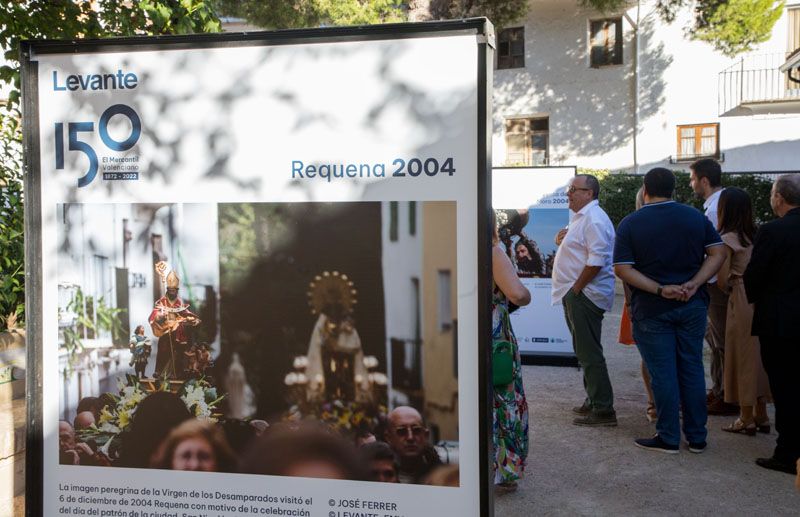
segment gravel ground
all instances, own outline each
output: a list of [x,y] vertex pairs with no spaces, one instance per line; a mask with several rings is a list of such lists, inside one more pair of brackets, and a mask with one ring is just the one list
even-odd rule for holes
[[524,378],[531,419],[528,471],[517,492],[495,497],[495,512],[498,517],[547,515],[800,515],[800,493],[795,490],[792,476],[763,469],[754,464],[754,458],[772,455],[776,433],[751,437],[721,432],[720,428],[734,418],[709,416],[709,447],[703,455],[690,454],[684,444],[679,455],[666,455],[635,448],[633,439],[652,435],[655,427],[645,419],[646,397],[640,375],[640,357],[635,347],[618,345],[617,338],[622,300],[618,295],[614,309],[604,318],[603,341],[610,375],[615,392],[615,403],[619,424],[616,428],[585,428],[572,425],[571,407],[580,404],[584,397],[580,372],[577,368],[533,366],[524,366]]

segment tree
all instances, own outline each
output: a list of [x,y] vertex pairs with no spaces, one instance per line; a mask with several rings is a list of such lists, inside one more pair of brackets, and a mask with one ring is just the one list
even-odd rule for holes
[[0,69],[0,82],[11,88],[5,105],[0,112],[0,329],[8,320],[24,318],[24,283],[23,200],[21,151],[19,49],[20,41],[27,39],[72,39],[161,34],[179,34],[220,31],[221,26],[213,6],[202,0],[56,0],[0,0],[0,42],[6,63]]
[[[694,13],[693,24],[685,29],[690,38],[706,42],[725,55],[730,57],[753,50],[756,45],[769,39],[774,25],[780,17],[784,7],[785,1],[763,0],[697,0],[693,7]],[[656,10],[665,22],[670,23],[674,21],[681,9],[687,8],[690,4],[689,0],[657,0]],[[616,10],[631,4],[630,0],[579,0],[580,4],[604,11]]]
[[400,0],[296,0],[288,2],[284,0],[216,0],[215,6],[220,15],[244,19],[254,25],[270,29],[277,29],[345,25],[359,25],[406,21],[406,13]]

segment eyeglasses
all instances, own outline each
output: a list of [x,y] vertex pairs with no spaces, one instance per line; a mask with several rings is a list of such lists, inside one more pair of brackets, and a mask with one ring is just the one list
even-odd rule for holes
[[568,192],[569,194],[573,194],[575,192],[580,190],[585,191],[589,191],[593,190],[591,188],[587,188],[575,187],[574,185],[570,185],[569,189],[568,187]]
[[394,433],[399,437],[406,437],[410,431],[413,437],[420,437],[426,432],[426,428],[418,425],[412,426],[403,426],[395,428]]

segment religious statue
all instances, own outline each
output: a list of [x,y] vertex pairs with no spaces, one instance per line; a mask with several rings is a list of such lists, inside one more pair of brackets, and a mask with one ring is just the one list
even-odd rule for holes
[[185,371],[186,377],[191,378],[197,378],[206,376],[206,372],[213,364],[211,357],[211,352],[207,343],[200,343],[198,344],[192,344],[187,351],[184,352],[187,361]]
[[137,377],[144,378],[148,360],[151,354],[151,342],[149,337],[145,336],[143,325],[138,325],[135,329],[129,343],[129,347],[132,354],[129,365],[134,367]]
[[370,386],[359,335],[354,326],[352,315],[356,292],[346,275],[327,271],[320,275],[316,276],[310,284],[309,299],[313,314],[318,316],[310,338],[307,356],[308,362],[306,373],[309,382],[308,395],[310,399],[357,401],[366,400],[370,395]]
[[234,352],[225,378],[225,389],[227,393],[228,411],[226,415],[228,418],[239,419],[249,418],[256,412],[256,408],[254,400],[254,394],[250,386],[247,382],[246,373],[237,352]]
[[188,349],[191,336],[191,327],[197,326],[201,321],[178,296],[180,280],[173,270],[166,275],[166,266],[165,262],[158,262],[156,267],[166,287],[166,294],[157,300],[148,320],[151,326],[153,333],[158,339],[158,347],[156,359],[156,376],[166,375],[173,379],[180,379],[184,377],[184,365],[185,353]]

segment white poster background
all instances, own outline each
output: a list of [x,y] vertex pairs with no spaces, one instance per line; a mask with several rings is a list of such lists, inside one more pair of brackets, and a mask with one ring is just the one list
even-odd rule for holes
[[[102,486],[250,494],[310,498],[311,515],[343,517],[340,501],[369,499],[396,505],[393,510],[377,513],[398,516],[478,515],[479,485],[477,302],[477,170],[475,145],[478,140],[478,41],[473,31],[442,36],[393,40],[172,50],[37,55],[40,136],[43,296],[43,515],[58,515],[62,485]],[[64,466],[58,460],[59,402],[57,264],[56,206],[60,203],[183,203],[341,201],[457,201],[457,246],[458,332],[460,487],[454,488],[213,473]],[[94,123],[94,131],[78,133],[79,139],[95,148],[100,160],[108,156],[136,158],[140,179],[133,181],[104,181],[102,163],[96,178],[86,187],[76,188],[89,165],[85,153],[67,150],[67,123],[86,121]],[[142,136],[132,149],[117,153],[106,148],[97,132],[99,118],[107,107],[120,103],[131,106],[141,118]],[[386,164],[386,178],[293,178],[292,161],[308,164]],[[67,76],[114,73],[136,73],[136,89],[62,91]],[[392,178],[394,159],[453,158],[455,174]],[[109,134],[119,142],[131,133],[131,124],[122,116],[115,116],[109,125]],[[57,170],[55,155],[55,123],[64,123],[65,164]],[[244,515],[240,509],[211,512],[178,510],[178,515]],[[116,509],[130,512],[135,506],[130,502]],[[171,510],[139,507],[146,512]]]
[[[570,180],[575,174],[575,167],[539,167],[533,168],[493,168],[492,193],[493,207],[497,209],[528,209],[530,220],[524,229],[527,235],[537,241],[545,256],[554,248],[554,237],[560,228],[566,227],[569,220],[566,193]],[[522,355],[573,355],[572,338],[565,321],[562,304],[551,305],[551,278],[519,278],[533,296],[531,303],[511,313],[511,321]]]

